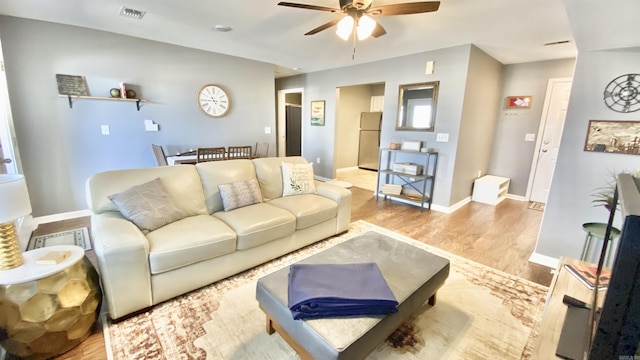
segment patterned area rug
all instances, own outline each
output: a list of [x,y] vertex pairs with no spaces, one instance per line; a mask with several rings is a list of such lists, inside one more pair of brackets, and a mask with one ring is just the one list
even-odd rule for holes
[[46,246],[61,245],[76,245],[81,247],[85,250],[90,250],[92,249],[87,227],[75,229],[56,233],[32,237],[28,243],[27,250],[31,250],[41,248]]
[[297,355],[278,334],[268,335],[265,330],[265,315],[259,310],[255,295],[255,286],[258,278],[367,231],[375,231],[447,258],[451,261],[451,271],[448,279],[439,291],[437,304],[433,307],[425,303],[410,319],[370,354],[369,359],[529,359],[537,336],[535,329],[537,322],[541,319],[547,288],[542,286],[465,259],[363,221],[351,223],[348,233],[325,240],[242,273],[159,305],[142,314],[114,324],[103,320],[108,359],[298,359]]

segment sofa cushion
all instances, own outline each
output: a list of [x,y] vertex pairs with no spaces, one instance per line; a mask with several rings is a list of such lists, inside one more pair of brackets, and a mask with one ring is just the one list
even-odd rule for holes
[[313,164],[309,163],[303,164],[298,164],[282,162],[283,191],[282,196],[298,195],[303,194],[311,194],[316,193],[316,190],[313,171]]
[[175,205],[161,179],[157,178],[153,180],[139,185],[134,186],[120,193],[109,195],[108,198],[116,205],[123,216],[134,223],[145,233],[155,230],[161,227],[186,217],[186,213],[180,208]]
[[262,197],[257,179],[253,178],[252,179],[226,184],[222,184],[218,186],[223,203],[224,211],[229,211],[238,208],[262,202]]
[[212,215],[223,221],[233,229],[237,235],[237,249],[242,250],[252,248],[289,235],[295,232],[296,224],[296,217],[284,209],[263,203],[260,203],[225,212],[217,212]]
[[90,209],[95,213],[102,213],[108,211],[119,211],[114,203],[108,199],[109,195],[121,192],[133,186],[147,182],[160,177],[175,204],[186,212],[187,216],[208,214],[201,180],[194,166],[190,165],[180,165],[178,166],[163,166],[134,169],[126,169],[106,171],[92,175],[86,182],[86,199]]
[[199,163],[195,167],[199,175],[206,200],[206,203],[209,214],[224,210],[224,206],[220,192],[219,185],[257,178],[252,161],[247,159],[237,159],[235,160],[219,161]]
[[338,204],[330,199],[314,194],[304,194],[296,196],[289,196],[271,200],[268,204],[284,209],[292,213],[296,218],[296,229],[304,229],[336,217],[338,210]]
[[197,215],[172,223],[148,234],[149,246],[149,259],[151,274],[158,274],[195,263],[234,252],[236,248],[236,233],[223,222],[208,215]]
[[268,201],[272,199],[281,197],[283,192],[283,186],[281,165],[283,161],[288,163],[301,164],[308,164],[308,161],[302,157],[271,157],[267,158],[260,158],[251,160],[255,167],[255,173],[260,185],[263,198],[263,201]]

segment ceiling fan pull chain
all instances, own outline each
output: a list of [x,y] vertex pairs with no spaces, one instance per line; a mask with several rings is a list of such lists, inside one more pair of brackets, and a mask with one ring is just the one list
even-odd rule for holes
[[354,26],[353,28],[353,32],[352,36],[353,40],[353,46],[352,61],[356,60],[355,59],[356,45],[356,30],[357,26]]

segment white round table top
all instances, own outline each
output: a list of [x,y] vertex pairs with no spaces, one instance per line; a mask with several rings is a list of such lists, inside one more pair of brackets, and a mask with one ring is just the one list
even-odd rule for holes
[[[9,285],[22,283],[41,279],[61,271],[73,265],[79,261],[84,257],[84,248],[73,245],[57,245],[55,246],[50,246],[23,252],[24,263],[20,266],[9,270],[0,270],[0,284],[5,285]],[[72,254],[57,264],[39,264],[35,261],[51,251],[68,251]]]

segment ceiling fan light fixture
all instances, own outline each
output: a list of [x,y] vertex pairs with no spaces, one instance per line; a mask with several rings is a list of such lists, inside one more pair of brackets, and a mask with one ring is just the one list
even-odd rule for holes
[[346,41],[348,40],[353,30],[354,23],[354,19],[350,16],[345,16],[344,18],[339,21],[337,25],[336,34],[341,38]]
[[376,22],[370,16],[364,15],[359,18],[357,28],[357,34],[358,40],[364,40],[368,38],[372,33],[376,26]]

